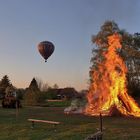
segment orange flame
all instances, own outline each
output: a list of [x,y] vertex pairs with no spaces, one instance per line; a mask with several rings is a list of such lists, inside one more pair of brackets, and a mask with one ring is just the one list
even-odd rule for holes
[[113,35],[108,37],[108,47],[107,49],[104,53],[103,51],[104,61],[98,64],[98,70],[94,70],[92,73],[92,78],[94,82],[91,84],[87,98],[88,98],[88,104],[85,110],[85,113],[89,115],[99,115],[100,112],[104,115],[112,115],[117,112],[121,115],[132,116],[140,117],[140,109],[132,97],[131,97],[127,94],[126,81],[126,77],[127,69],[123,61],[119,55],[117,54],[116,50],[121,49],[120,38],[119,34],[115,34]]

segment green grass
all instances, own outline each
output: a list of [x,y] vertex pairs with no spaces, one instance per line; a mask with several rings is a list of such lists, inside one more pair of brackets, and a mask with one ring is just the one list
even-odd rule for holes
[[66,107],[70,106],[71,102],[71,100],[69,101],[65,100],[67,101],[63,100],[65,101],[53,101],[49,102],[49,100],[46,104],[47,107]]
[[[20,108],[18,116],[16,119],[16,111],[13,109],[4,109],[0,108],[0,140],[84,140],[88,135],[92,134],[98,130],[95,129],[99,127],[99,118],[95,117],[91,117],[82,115],[77,115],[73,114],[71,115],[67,115],[63,113],[64,108],[60,107],[25,107],[21,109]],[[105,128],[103,138],[103,140],[140,140],[140,119],[136,118],[116,117],[104,117],[103,120],[103,127]],[[35,127],[33,130],[31,127],[31,122],[26,121],[28,118],[32,118],[48,120],[58,121],[62,122],[62,124],[55,126],[49,124],[37,123],[36,122]]]

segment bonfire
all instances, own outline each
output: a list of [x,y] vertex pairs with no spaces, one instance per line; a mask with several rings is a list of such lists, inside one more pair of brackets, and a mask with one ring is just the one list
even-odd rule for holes
[[126,86],[127,84],[126,73],[127,75],[127,68],[123,60],[119,55],[116,50],[121,50],[122,47],[120,41],[121,41],[121,37],[116,33],[108,37],[108,47],[106,51],[102,54],[104,57],[104,61],[98,63],[98,68],[93,71],[92,74],[92,78],[94,82],[90,85],[90,87],[89,92],[87,96],[88,100],[88,104],[85,110],[86,114],[95,116],[100,114],[101,113],[106,116],[119,115],[131,116],[140,117],[140,109],[134,99],[128,95]]

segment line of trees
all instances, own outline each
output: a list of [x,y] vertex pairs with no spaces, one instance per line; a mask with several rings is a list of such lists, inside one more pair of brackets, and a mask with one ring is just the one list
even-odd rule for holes
[[53,84],[55,85],[52,87],[50,87],[47,83],[43,83],[39,78],[33,78],[30,83],[28,88],[23,89],[19,89],[13,86],[7,75],[4,75],[0,82],[0,98],[3,99],[5,97],[6,93],[6,92],[9,88],[9,87],[14,89],[16,92],[16,98],[22,100],[23,100],[24,104],[27,105],[38,105],[43,104],[47,101],[45,100],[52,99],[71,100],[71,99],[79,96],[83,94],[79,94],[75,89],[71,87],[63,88],[59,88],[57,84]]
[[115,33],[118,33],[121,37],[122,50],[116,50],[119,55],[123,58],[128,69],[127,78],[127,82],[128,90],[129,94],[130,94],[135,97],[138,96],[140,96],[140,33],[136,33],[132,34],[129,33],[124,30],[120,29],[117,24],[113,21],[106,21],[101,27],[99,32],[95,35],[92,36],[92,42],[96,44],[98,47],[93,48],[92,53],[93,55],[91,59],[92,66],[90,68],[90,74],[89,72],[90,78],[90,82],[94,82],[94,79],[91,78],[91,74],[94,69],[98,69],[98,63],[100,63],[104,59],[101,54],[106,50],[108,44],[108,40],[107,37]]
[[[51,100],[49,99],[53,100],[57,99],[58,101],[58,99],[65,100],[70,100],[76,97],[78,97],[79,93],[73,88],[69,87],[65,88],[59,88],[57,84],[53,84],[55,85],[52,87],[51,87],[46,84],[44,86],[43,82],[40,82],[41,80],[35,79],[37,78],[33,78],[29,86],[26,90],[24,96],[25,104],[28,105],[37,105],[42,104],[46,102],[46,100]],[[38,80],[39,81],[39,85],[38,82]]]

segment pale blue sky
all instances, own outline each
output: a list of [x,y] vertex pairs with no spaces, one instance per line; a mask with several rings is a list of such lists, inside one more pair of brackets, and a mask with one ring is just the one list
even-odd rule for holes
[[[69,86],[74,87],[78,90],[84,89],[88,87],[89,71],[91,54],[91,50],[94,46],[92,45],[91,38],[92,34],[96,34],[100,30],[100,26],[107,20],[113,20],[120,26],[118,27],[126,29],[129,33],[140,32],[140,0],[0,0],[0,65],[1,63],[0,72],[0,78],[7,74],[15,86],[24,88],[28,86],[33,77],[37,77],[41,79],[45,82],[52,86],[56,83],[61,87],[65,87]],[[55,46],[55,50],[53,55],[49,58],[46,64],[43,59],[38,52],[37,45],[40,41],[43,41],[46,40],[53,42]]]

